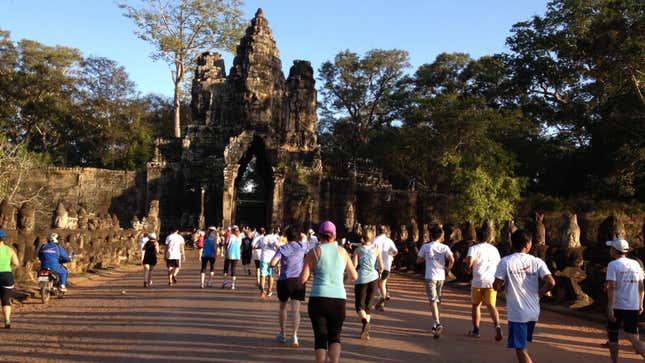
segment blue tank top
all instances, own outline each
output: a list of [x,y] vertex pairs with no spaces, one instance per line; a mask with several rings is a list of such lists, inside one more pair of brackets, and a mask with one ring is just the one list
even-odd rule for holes
[[358,268],[357,266],[358,277],[354,284],[365,284],[373,281],[379,278],[379,275],[375,267],[378,252],[374,246],[370,245],[371,246],[361,246],[357,249],[355,253],[358,253]]
[[241,238],[233,234],[231,234],[230,238],[229,236],[229,241],[227,249],[227,259],[234,260],[239,260],[241,257]]
[[211,234],[204,240],[204,244],[202,252],[202,257],[206,257],[207,258],[211,257],[215,257],[215,236]]
[[310,296],[315,297],[346,299],[346,293],[344,285],[344,273],[346,262],[341,256],[338,251],[338,244],[334,242],[332,243],[326,243],[319,245],[321,252],[316,268],[314,270],[314,281]]

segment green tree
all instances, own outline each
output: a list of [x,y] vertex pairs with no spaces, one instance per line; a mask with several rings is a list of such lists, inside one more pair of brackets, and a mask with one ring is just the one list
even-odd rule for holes
[[321,111],[321,122],[318,131],[332,133],[343,138],[341,147],[352,157],[357,157],[361,148],[368,144],[372,131],[389,124],[395,120],[395,109],[393,105],[393,97],[398,89],[398,85],[404,74],[405,69],[409,67],[408,53],[401,50],[387,50],[375,49],[368,52],[362,57],[348,50],[338,53],[333,62],[327,61],[320,66],[318,79],[322,82],[320,89],[322,100],[320,105]]
[[174,137],[181,137],[181,88],[187,72],[199,54],[204,51],[212,48],[233,51],[243,33],[242,22],[241,0],[140,0],[141,6],[137,7],[123,2],[118,5],[125,10],[124,15],[133,20],[139,29],[136,33],[141,39],[152,44],[156,48],[151,57],[155,60],[165,60],[173,68],[171,73],[174,86]]

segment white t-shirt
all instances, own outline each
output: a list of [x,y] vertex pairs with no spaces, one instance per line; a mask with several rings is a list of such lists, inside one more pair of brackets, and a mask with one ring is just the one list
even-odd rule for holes
[[261,258],[262,252],[261,248],[262,246],[262,240],[264,237],[264,235],[256,234],[252,242],[252,246],[253,250],[252,251],[252,255],[254,260],[260,260]]
[[528,254],[522,253],[515,253],[501,259],[494,277],[505,282],[505,290],[507,305],[507,311],[508,321],[524,323],[538,320],[540,311],[539,282],[546,276],[551,274],[543,260]]
[[276,250],[279,240],[278,236],[274,234],[268,234],[262,239],[261,244],[262,251],[261,254],[261,262],[270,262],[274,256],[276,252]]
[[446,260],[448,256],[452,256],[452,252],[448,246],[437,241],[434,241],[424,244],[418,253],[418,257],[422,257],[425,258],[425,280],[445,280]]
[[318,246],[319,242],[317,237],[315,236],[310,236],[307,240],[307,252],[309,252],[309,251],[317,246]]
[[381,234],[374,239],[373,244],[381,253],[382,258],[384,266],[384,270],[390,271],[393,260],[392,254],[398,253],[398,249],[396,247],[394,242],[384,234]]
[[181,253],[181,247],[185,242],[184,238],[180,234],[174,233],[169,235],[166,239],[166,259],[173,260],[180,260],[182,256]]
[[472,258],[473,262],[472,268],[473,272],[473,277],[471,287],[476,288],[492,288],[494,283],[497,266],[501,259],[497,248],[486,242],[482,242],[469,247],[467,256]]
[[621,257],[609,263],[607,268],[606,277],[606,281],[615,281],[615,296],[614,309],[627,310],[640,310],[639,295],[639,282],[644,279],[643,270],[637,261],[625,257]]

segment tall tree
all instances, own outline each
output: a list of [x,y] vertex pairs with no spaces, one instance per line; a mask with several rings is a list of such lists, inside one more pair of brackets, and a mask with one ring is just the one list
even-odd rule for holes
[[125,2],[120,3],[120,7],[125,10],[124,16],[133,20],[139,29],[136,33],[141,39],[153,44],[155,50],[151,56],[155,60],[165,60],[171,67],[171,74],[174,85],[174,137],[181,137],[181,97],[182,85],[189,67],[200,53],[209,49],[218,49],[233,51],[242,34],[242,0],[139,0],[140,6],[132,6]]
[[382,126],[387,125],[395,119],[395,110],[392,106],[399,82],[403,77],[405,69],[409,67],[408,52],[400,50],[387,50],[375,49],[367,52],[363,57],[348,50],[338,53],[333,62],[327,61],[320,66],[318,79],[323,83],[320,89],[322,97],[321,107],[322,119],[321,126],[332,133],[335,127],[340,134],[350,138],[343,144],[351,149],[348,153],[355,158],[360,147],[366,146],[370,139],[370,133]]

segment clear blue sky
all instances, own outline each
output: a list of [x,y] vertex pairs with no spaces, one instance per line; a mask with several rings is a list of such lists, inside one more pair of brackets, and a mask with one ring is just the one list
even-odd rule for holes
[[[288,0],[245,0],[245,16],[250,19],[258,7],[262,7],[271,27],[281,55],[285,75],[295,59],[309,59],[316,70],[323,61],[332,59],[338,51],[346,49],[361,53],[374,48],[407,50],[411,55],[412,71],[421,64],[430,62],[441,52],[465,52],[474,57],[505,51],[505,40],[512,25],[545,12],[547,0]],[[51,45],[62,45],[80,49],[85,56],[91,55],[111,58],[124,65],[140,91],[172,95],[172,85],[168,66],[161,62],[154,62],[149,58],[152,48],[133,34],[134,26],[131,21],[121,15],[121,11],[112,0],[0,0],[0,29],[11,31],[13,40],[25,38]],[[230,68],[233,56],[225,54],[226,68]]]

